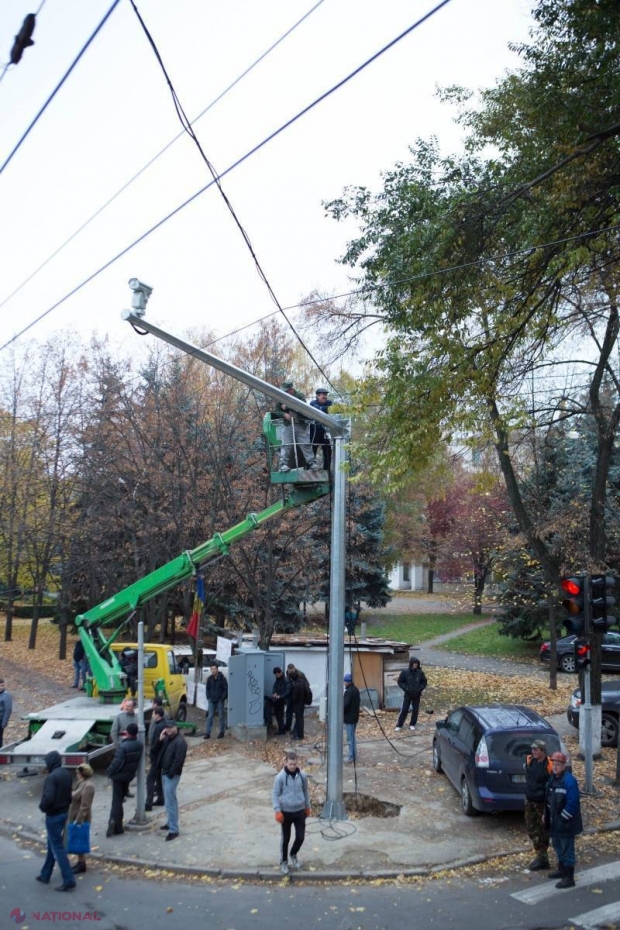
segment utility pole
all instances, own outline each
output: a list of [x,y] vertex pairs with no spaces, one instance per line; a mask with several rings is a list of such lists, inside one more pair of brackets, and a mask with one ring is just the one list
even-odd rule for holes
[[345,441],[349,434],[349,423],[347,419],[325,414],[279,388],[186,341],[163,330],[144,319],[145,308],[153,289],[133,277],[128,283],[133,292],[132,309],[123,311],[120,316],[138,330],[143,330],[253,389],[326,426],[334,440],[333,478],[334,482],[332,511],[329,619],[327,773],[326,799],[322,816],[332,819],[346,819],[342,785],[343,763],[343,686],[344,658],[346,489],[347,485]]

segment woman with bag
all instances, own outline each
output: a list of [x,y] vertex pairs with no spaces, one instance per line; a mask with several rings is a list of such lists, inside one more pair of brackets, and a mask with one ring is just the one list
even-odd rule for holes
[[77,784],[73,792],[69,811],[67,835],[68,834],[67,852],[78,854],[78,862],[71,868],[74,873],[86,873],[85,853],[90,852],[90,826],[95,788],[92,778],[94,773],[90,765],[83,763],[77,767]]

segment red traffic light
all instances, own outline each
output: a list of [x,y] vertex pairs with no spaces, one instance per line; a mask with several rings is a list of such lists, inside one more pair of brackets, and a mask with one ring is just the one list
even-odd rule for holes
[[572,579],[562,579],[561,584],[562,589],[571,595],[577,595],[581,593],[581,586]]

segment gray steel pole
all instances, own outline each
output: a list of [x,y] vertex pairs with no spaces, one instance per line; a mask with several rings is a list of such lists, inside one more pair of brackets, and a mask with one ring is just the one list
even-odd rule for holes
[[137,781],[135,823],[146,823],[145,811],[146,791],[146,747],[144,713],[144,621],[139,621],[138,626],[138,737],[145,748],[139,761]]
[[347,815],[343,800],[343,696],[346,540],[345,526],[347,474],[345,466],[346,460],[344,436],[334,436],[332,524],[331,545],[328,675],[327,694],[327,775],[326,798],[321,817],[330,820],[345,820]]

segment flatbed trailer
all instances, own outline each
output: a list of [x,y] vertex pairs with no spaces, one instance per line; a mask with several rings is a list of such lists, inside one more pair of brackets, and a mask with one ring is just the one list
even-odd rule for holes
[[[45,764],[45,755],[54,750],[58,751],[65,767],[72,768],[110,752],[115,748],[110,741],[110,733],[114,719],[123,708],[117,703],[101,703],[96,698],[80,696],[29,714],[25,718],[28,722],[28,734],[24,738],[0,748],[0,765],[22,765],[22,774],[33,774],[28,769],[29,765],[38,768]],[[145,701],[145,717],[150,717],[153,701]]]

